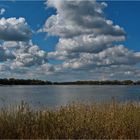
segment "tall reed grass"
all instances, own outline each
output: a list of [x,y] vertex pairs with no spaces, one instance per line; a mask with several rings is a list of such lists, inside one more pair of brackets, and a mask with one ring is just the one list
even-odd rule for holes
[[131,102],[122,104],[114,101],[110,103],[94,104],[92,105],[75,103],[56,109],[33,110],[25,104],[23,103],[16,108],[10,108],[0,110],[0,138],[3,139],[140,139],[140,107],[138,103],[131,103]]

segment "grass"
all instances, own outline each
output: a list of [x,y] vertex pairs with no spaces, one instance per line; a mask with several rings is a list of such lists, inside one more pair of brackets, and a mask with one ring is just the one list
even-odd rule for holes
[[9,108],[0,110],[0,138],[3,139],[140,139],[140,107],[138,103],[131,103],[131,102],[123,104],[113,101],[109,103],[95,104],[91,105],[87,104],[78,104],[74,103],[54,110],[50,109],[42,110],[33,110],[27,105],[23,103],[16,108]]

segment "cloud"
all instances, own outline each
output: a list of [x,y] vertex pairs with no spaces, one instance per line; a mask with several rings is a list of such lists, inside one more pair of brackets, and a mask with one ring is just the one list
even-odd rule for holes
[[8,60],[10,62],[10,66],[14,69],[20,67],[25,67],[38,66],[46,63],[47,61],[47,53],[39,48],[38,46],[33,44],[32,41],[28,42],[13,42],[9,41],[11,42],[3,42],[5,43],[1,44],[0,49],[0,60],[1,62],[5,62],[5,64]]
[[10,52],[10,51],[6,49],[1,46],[0,47],[0,62],[7,61],[15,58],[15,56],[11,53]]
[[3,18],[0,19],[0,39],[6,41],[27,41],[31,38],[32,34],[32,32],[24,18],[21,17],[17,19],[18,18],[7,18],[7,19],[3,17]]
[[40,49],[38,45],[33,44],[31,40],[28,42],[22,42],[16,41],[18,42],[12,41],[7,41],[3,42],[0,46],[0,74],[1,74],[3,78],[7,78],[13,76],[11,77],[20,78],[41,78],[41,76],[43,77],[46,75],[50,75],[54,73],[56,68],[51,64],[48,63],[47,52],[44,51]]
[[86,68],[93,69],[99,67],[108,67],[112,65],[134,65],[138,63],[140,59],[140,53],[134,53],[123,46],[121,44],[120,46],[116,46],[111,48],[109,48],[96,54],[90,53],[81,53],[79,58],[75,58],[65,61],[63,65],[65,69],[66,68],[81,69],[81,68],[88,69]]
[[0,11],[0,15],[2,15],[7,11],[3,8],[1,8]]
[[[32,42],[28,43],[25,43],[21,42],[17,45],[19,45],[19,48],[18,49],[13,49],[13,53],[15,57],[14,61],[12,63],[12,67],[14,68],[21,67],[25,67],[36,66],[41,65],[47,62],[47,53],[39,48],[38,46],[33,44]],[[17,48],[17,46],[15,47]]]
[[81,0],[76,1],[72,1],[66,0],[68,1],[58,0],[60,1],[52,0],[54,1],[48,0],[47,5],[48,7],[52,6],[57,9],[57,14],[52,16],[47,19],[42,31],[46,32],[50,35],[55,35],[60,37],[59,41],[57,45],[55,54],[60,54],[58,53],[62,54],[62,52],[69,53],[79,53],[84,52],[97,53],[109,47],[113,47],[113,42],[117,42],[126,40],[125,39],[125,33],[124,29],[117,25],[116,24],[115,26],[111,20],[107,20],[104,15],[103,10],[107,5],[106,3],[98,3],[95,1],[89,0],[85,1]]
[[[80,0],[76,1],[66,0],[67,1],[61,0],[47,0],[46,5],[48,7],[52,7],[56,9],[56,13],[48,18],[45,23],[43,28],[39,31],[46,32],[50,36],[58,36],[59,40],[54,51],[48,53],[48,59],[62,60],[62,64],[56,65],[54,69],[57,74],[55,75],[61,75],[59,79],[63,80],[61,77],[67,77],[68,74],[71,75],[71,79],[90,79],[91,77],[99,80],[108,78],[109,79],[119,79],[123,78],[125,79],[129,77],[131,79],[133,74],[136,74],[139,78],[140,76],[138,73],[140,70],[136,67],[140,60],[140,52],[134,52],[126,48],[122,43],[126,38],[126,33],[124,29],[118,25],[115,25],[112,20],[106,18],[104,12],[104,8],[106,8],[107,4],[103,2],[97,2],[93,0],[85,0],[87,1]],[[135,76],[132,77],[136,78]]]
[[41,76],[42,73],[42,75],[46,74],[44,75],[54,74],[55,70],[56,71],[54,66],[52,64],[46,63],[42,65],[40,65],[42,66],[38,68],[37,71]]
[[110,47],[113,47],[112,43],[113,41],[116,42],[125,40],[125,37],[124,36],[120,36],[116,37],[109,35],[101,35],[95,36],[92,34],[88,34],[90,35],[82,35],[77,37],[69,38],[61,38],[59,39],[59,43],[57,45],[57,52],[68,51],[66,52],[71,53],[78,52],[76,53],[86,52],[93,53],[97,53],[101,51]]
[[113,25],[113,22],[110,20],[106,20],[104,17],[103,9],[107,6],[106,3],[98,3],[95,1],[91,0],[83,1],[84,0],[73,1],[65,0],[67,1],[62,0],[56,1],[58,0],[48,0],[47,2],[47,6],[56,8],[57,12],[57,14],[56,15],[52,15],[46,22],[44,27],[43,30],[44,31],[48,32],[51,35],[55,35],[66,38],[70,38],[81,35],[86,34],[92,34],[94,33],[95,35],[102,34],[117,36],[123,36],[125,33],[123,29],[117,25]]

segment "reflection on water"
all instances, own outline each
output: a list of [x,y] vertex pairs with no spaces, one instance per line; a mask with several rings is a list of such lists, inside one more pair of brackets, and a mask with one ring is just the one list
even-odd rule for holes
[[18,104],[23,100],[27,103],[28,103],[33,107],[38,108],[46,106],[49,107],[54,107],[58,106],[65,105],[74,101],[85,102],[91,103],[96,101],[99,102],[103,102],[111,100],[112,97],[115,97],[117,100],[122,101],[126,101],[130,100],[135,101],[139,101],[140,99],[140,86],[123,86],[117,85],[113,86],[107,85],[88,85],[56,85],[49,85],[45,86],[0,86],[0,107],[5,107],[9,105],[13,105]]

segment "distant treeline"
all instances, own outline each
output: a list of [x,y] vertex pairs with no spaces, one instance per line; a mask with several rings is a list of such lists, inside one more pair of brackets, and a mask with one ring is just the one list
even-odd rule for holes
[[105,81],[82,81],[68,82],[55,82],[52,84],[57,85],[140,85],[140,81],[125,80],[123,81],[114,80],[112,81],[107,80]]
[[109,81],[110,80],[102,81],[82,81],[66,82],[56,82],[46,81],[34,79],[17,79],[11,78],[9,79],[0,79],[0,85],[140,85],[140,81],[125,80],[123,81],[114,80],[112,81],[113,80]]
[[52,84],[52,82],[39,80],[33,79],[17,79],[11,78],[9,79],[0,79],[0,85],[47,85]]

